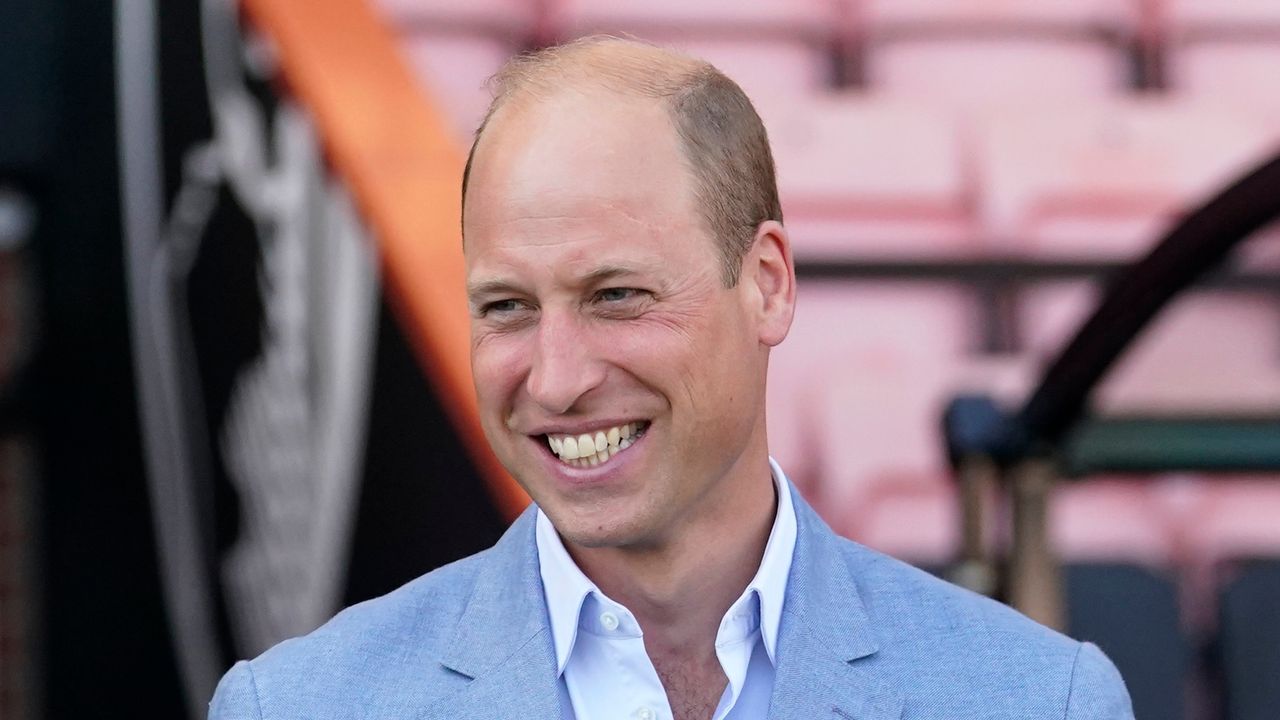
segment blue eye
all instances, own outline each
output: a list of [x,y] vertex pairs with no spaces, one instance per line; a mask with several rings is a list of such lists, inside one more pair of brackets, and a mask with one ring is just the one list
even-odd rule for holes
[[602,301],[607,302],[620,302],[631,299],[639,294],[639,290],[632,288],[608,288],[600,290],[597,294],[597,298]]
[[513,312],[520,309],[520,301],[513,299],[503,299],[484,305],[482,309],[482,315],[487,315],[492,312],[500,313],[498,314]]

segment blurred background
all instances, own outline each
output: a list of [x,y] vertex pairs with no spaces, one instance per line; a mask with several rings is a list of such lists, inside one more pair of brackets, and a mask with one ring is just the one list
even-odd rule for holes
[[0,6],[0,718],[202,717],[216,680],[231,663],[317,626],[338,610],[492,543],[527,500],[484,447],[471,394],[458,217],[461,163],[489,99],[483,83],[511,54],[594,33],[629,34],[707,58],[746,89],[768,127],[801,281],[792,336],[772,354],[769,399],[771,452],[837,532],[1005,601],[1077,637],[1099,643],[1126,676],[1139,718],[1280,718],[1280,225],[1280,3],[1273,0],[556,0],[8,0]]

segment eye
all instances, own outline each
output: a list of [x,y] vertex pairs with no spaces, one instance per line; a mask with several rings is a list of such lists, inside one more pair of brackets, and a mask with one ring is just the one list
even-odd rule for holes
[[512,298],[508,298],[487,303],[482,306],[480,310],[480,315],[484,317],[494,313],[501,315],[508,314],[518,311],[523,307],[522,301]]
[[642,291],[634,288],[626,288],[619,287],[615,288],[606,288],[597,292],[596,296],[597,300],[607,303],[618,303],[633,299],[639,296]]

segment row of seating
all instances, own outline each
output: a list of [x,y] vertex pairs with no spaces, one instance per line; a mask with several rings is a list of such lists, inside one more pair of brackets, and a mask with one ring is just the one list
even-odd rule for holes
[[[955,553],[960,532],[955,493],[941,432],[941,410],[959,392],[987,392],[1013,407],[1027,397],[1045,362],[1068,338],[1097,300],[1094,289],[1083,283],[1028,289],[1018,311],[1028,341],[1023,352],[1014,356],[986,356],[973,349],[977,300],[963,290],[943,285],[801,283],[796,319],[788,339],[771,354],[769,401],[770,448],[828,519],[845,534],[892,553],[924,563],[942,563]],[[1196,293],[1170,307],[1120,362],[1093,400],[1102,413],[1273,413],[1280,408],[1280,304],[1270,295]],[[1182,477],[1065,485],[1054,505],[1055,540],[1067,556],[1078,560],[1125,559],[1158,565],[1186,562],[1201,565],[1242,553],[1280,552],[1280,487],[1265,483],[1186,480]]]
[[[793,98],[765,95],[756,98],[773,146],[784,210],[799,259],[857,256],[1018,255],[1051,258],[1127,258],[1140,251],[1184,210],[1280,149],[1280,128],[1265,113],[1246,113],[1187,100],[1139,98],[1062,106],[1004,106],[969,116],[941,113],[924,104],[861,94],[835,93]],[[483,113],[479,104],[469,112]]]
[[1144,98],[1049,106],[1005,105],[970,116],[947,115],[917,103],[854,95],[828,94],[783,103],[764,97],[759,104],[775,154],[784,208],[800,258],[844,255],[937,253],[1126,258],[1144,248],[1181,213],[1280,148],[1280,129],[1264,115],[1235,112],[1192,101]]
[[[1178,93],[1274,110],[1280,101],[1258,88],[1275,87],[1275,68],[1280,62],[1280,11],[1263,0],[1165,0],[1013,3],[1006,0],[894,0],[766,0],[697,2],[629,0],[492,0],[463,4],[429,0],[376,0],[435,83],[475,88],[511,51],[594,33],[625,33],[681,48],[709,60],[740,82],[753,97],[804,92],[851,84],[864,85],[882,93],[972,109],[1012,96],[1044,100],[1109,98],[1138,87],[1167,86]],[[443,88],[446,98],[468,99]]]
[[[993,62],[994,74],[956,63],[961,80],[928,71],[941,88],[911,96],[884,92],[836,91],[799,93],[789,63],[745,45],[741,58],[752,66],[727,70],[745,86],[774,85],[774,89],[751,92],[770,132],[787,217],[800,259],[853,255],[1022,254],[1044,257],[1128,257],[1139,250],[1184,209],[1280,147],[1280,131],[1271,112],[1181,96],[1143,95],[1067,101],[1060,90],[1052,101],[1039,92],[1012,91],[995,79],[999,72],[1017,73],[1034,66],[1021,61]],[[425,35],[409,33],[405,50],[428,88],[455,121],[460,142],[466,143],[489,102],[482,83],[511,55],[511,46],[454,35]],[[951,90],[980,93],[982,108],[940,109],[937,100]],[[1258,92],[1252,84],[1249,96],[1277,99],[1280,93]],[[1071,73],[1047,72],[1046,87]]]
[[374,0],[398,22],[521,37],[532,35],[576,35],[608,27],[641,34],[652,32],[733,36],[797,38],[802,40],[889,35],[894,37],[979,35],[1122,38],[1153,29],[1162,31],[1179,41],[1199,41],[1233,35],[1256,39],[1259,28],[1280,28],[1280,9],[1266,0],[1042,0],[1033,4],[1004,0],[701,0],[695,3],[672,0],[477,0],[460,4],[445,0]]

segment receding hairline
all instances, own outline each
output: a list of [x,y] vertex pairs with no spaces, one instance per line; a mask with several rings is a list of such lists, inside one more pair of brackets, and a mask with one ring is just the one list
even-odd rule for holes
[[[551,95],[569,86],[583,91],[592,88],[657,99],[669,98],[687,90],[700,74],[717,73],[710,63],[679,52],[633,39],[611,36],[591,36],[533,53],[516,56],[488,81],[493,99],[489,115],[510,102],[518,100],[534,100]],[[477,137],[486,126],[483,122],[477,132]]]
[[628,38],[593,36],[514,58],[489,81],[494,98],[472,142],[462,177],[461,198],[464,218],[471,171],[479,146],[496,118],[521,111],[519,105],[536,105],[564,92],[592,93],[599,90],[632,99],[650,99],[665,112],[681,150],[682,161],[691,179],[702,224],[721,249],[725,283],[730,287],[736,284],[741,263],[760,223],[769,220],[782,222],[774,165],[766,131],[753,105],[739,86],[709,63],[673,50]]
[[697,82],[698,74],[714,74],[718,72],[710,63],[676,51],[629,38],[604,35],[584,37],[561,45],[514,57],[487,82],[493,97],[485,116],[475,132],[464,170],[461,192],[464,210],[471,171],[477,150],[485,133],[500,116],[510,117],[563,93],[586,93],[601,92],[627,99],[649,99],[662,103],[669,114],[673,111],[671,102]]

